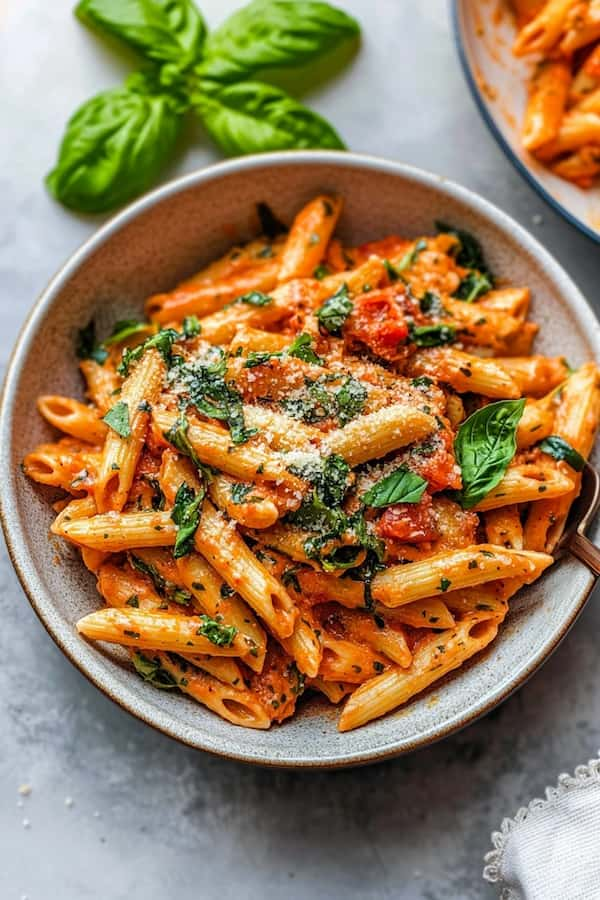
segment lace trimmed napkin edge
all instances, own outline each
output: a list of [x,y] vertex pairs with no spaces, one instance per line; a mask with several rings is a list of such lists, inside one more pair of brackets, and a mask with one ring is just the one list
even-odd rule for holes
[[[485,854],[484,861],[483,878],[490,883],[500,883],[503,879],[501,870],[503,857],[512,832],[527,819],[541,810],[545,809],[570,790],[583,787],[591,783],[600,782],[600,758],[596,758],[588,761],[587,765],[580,765],[575,768],[573,776],[565,772],[558,776],[556,787],[547,787],[545,791],[545,799],[535,798],[525,807],[520,807],[513,818],[504,818],[501,823],[500,830],[492,832],[491,839],[494,849]],[[500,900],[522,900],[511,888],[504,888],[500,895]]]

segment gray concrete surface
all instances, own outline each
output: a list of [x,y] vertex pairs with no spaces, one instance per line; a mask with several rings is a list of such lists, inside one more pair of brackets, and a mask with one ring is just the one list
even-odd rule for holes
[[[595,754],[600,742],[600,697],[597,686],[600,611],[594,598],[570,635],[540,674],[498,711],[448,741],[407,758],[361,770],[311,775],[258,770],[214,759],[175,744],[122,712],[82,678],[53,644],[30,609],[4,552],[0,561],[0,900],[123,900],[138,896],[149,900],[317,898],[324,900],[446,900],[495,897],[498,892],[481,881],[482,855],[489,847],[489,831],[563,771]],[[342,0],[364,23],[364,44],[352,65],[336,78],[311,90],[307,99],[334,121],[352,149],[381,154],[438,171],[479,191],[538,234],[595,302],[599,269],[598,248],[552,213],[512,168],[487,132],[468,94],[452,43],[444,0]],[[4,365],[22,320],[49,276],[96,226],[97,220],[71,215],[48,199],[40,179],[50,166],[65,119],[78,102],[118,79],[129,63],[73,21],[70,0],[0,0],[0,362]],[[206,142],[179,157],[171,173],[185,172],[218,158]],[[238,4],[232,0],[202,2],[208,21],[216,23]],[[33,787],[29,797],[17,793],[24,782]]]

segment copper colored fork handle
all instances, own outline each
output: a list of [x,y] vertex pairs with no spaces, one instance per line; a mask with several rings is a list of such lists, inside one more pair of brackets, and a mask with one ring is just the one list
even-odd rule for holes
[[585,536],[575,532],[567,544],[568,550],[578,559],[586,565],[596,576],[600,576],[600,549],[597,547]]

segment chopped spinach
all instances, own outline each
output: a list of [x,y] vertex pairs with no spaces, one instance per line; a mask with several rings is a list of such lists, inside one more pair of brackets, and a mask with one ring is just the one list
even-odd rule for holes
[[349,298],[348,287],[344,282],[335,294],[328,298],[316,313],[319,324],[325,331],[334,336],[341,336],[341,331],[346,321],[353,309],[353,303]]
[[200,615],[201,624],[197,630],[197,635],[205,637],[215,646],[226,647],[230,647],[234,640],[238,630],[235,626],[224,626],[220,620],[220,616],[216,620],[207,615]]
[[205,495],[204,487],[197,492],[185,482],[180,485],[175,497],[175,501],[170,517],[177,526],[177,534],[173,552],[174,558],[179,558],[189,553],[193,548],[194,536],[199,524],[201,515],[201,504]]

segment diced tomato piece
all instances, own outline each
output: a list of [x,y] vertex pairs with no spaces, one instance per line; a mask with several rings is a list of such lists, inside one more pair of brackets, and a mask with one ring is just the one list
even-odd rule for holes
[[408,327],[401,307],[395,295],[396,288],[387,288],[365,294],[354,300],[354,309],[345,328],[345,336],[359,341],[371,349],[375,355],[393,361],[402,355],[402,345],[408,337]]
[[439,536],[436,525],[436,519],[430,494],[425,493],[419,502],[414,504],[402,503],[391,506],[386,509],[376,526],[376,530],[379,536],[383,538],[393,539],[409,543],[418,543],[435,540]]
[[411,470],[426,480],[432,493],[448,489],[460,489],[462,485],[460,468],[455,459],[452,433],[448,426],[436,432],[434,436],[425,441],[423,445],[418,445],[409,452],[403,460]]

